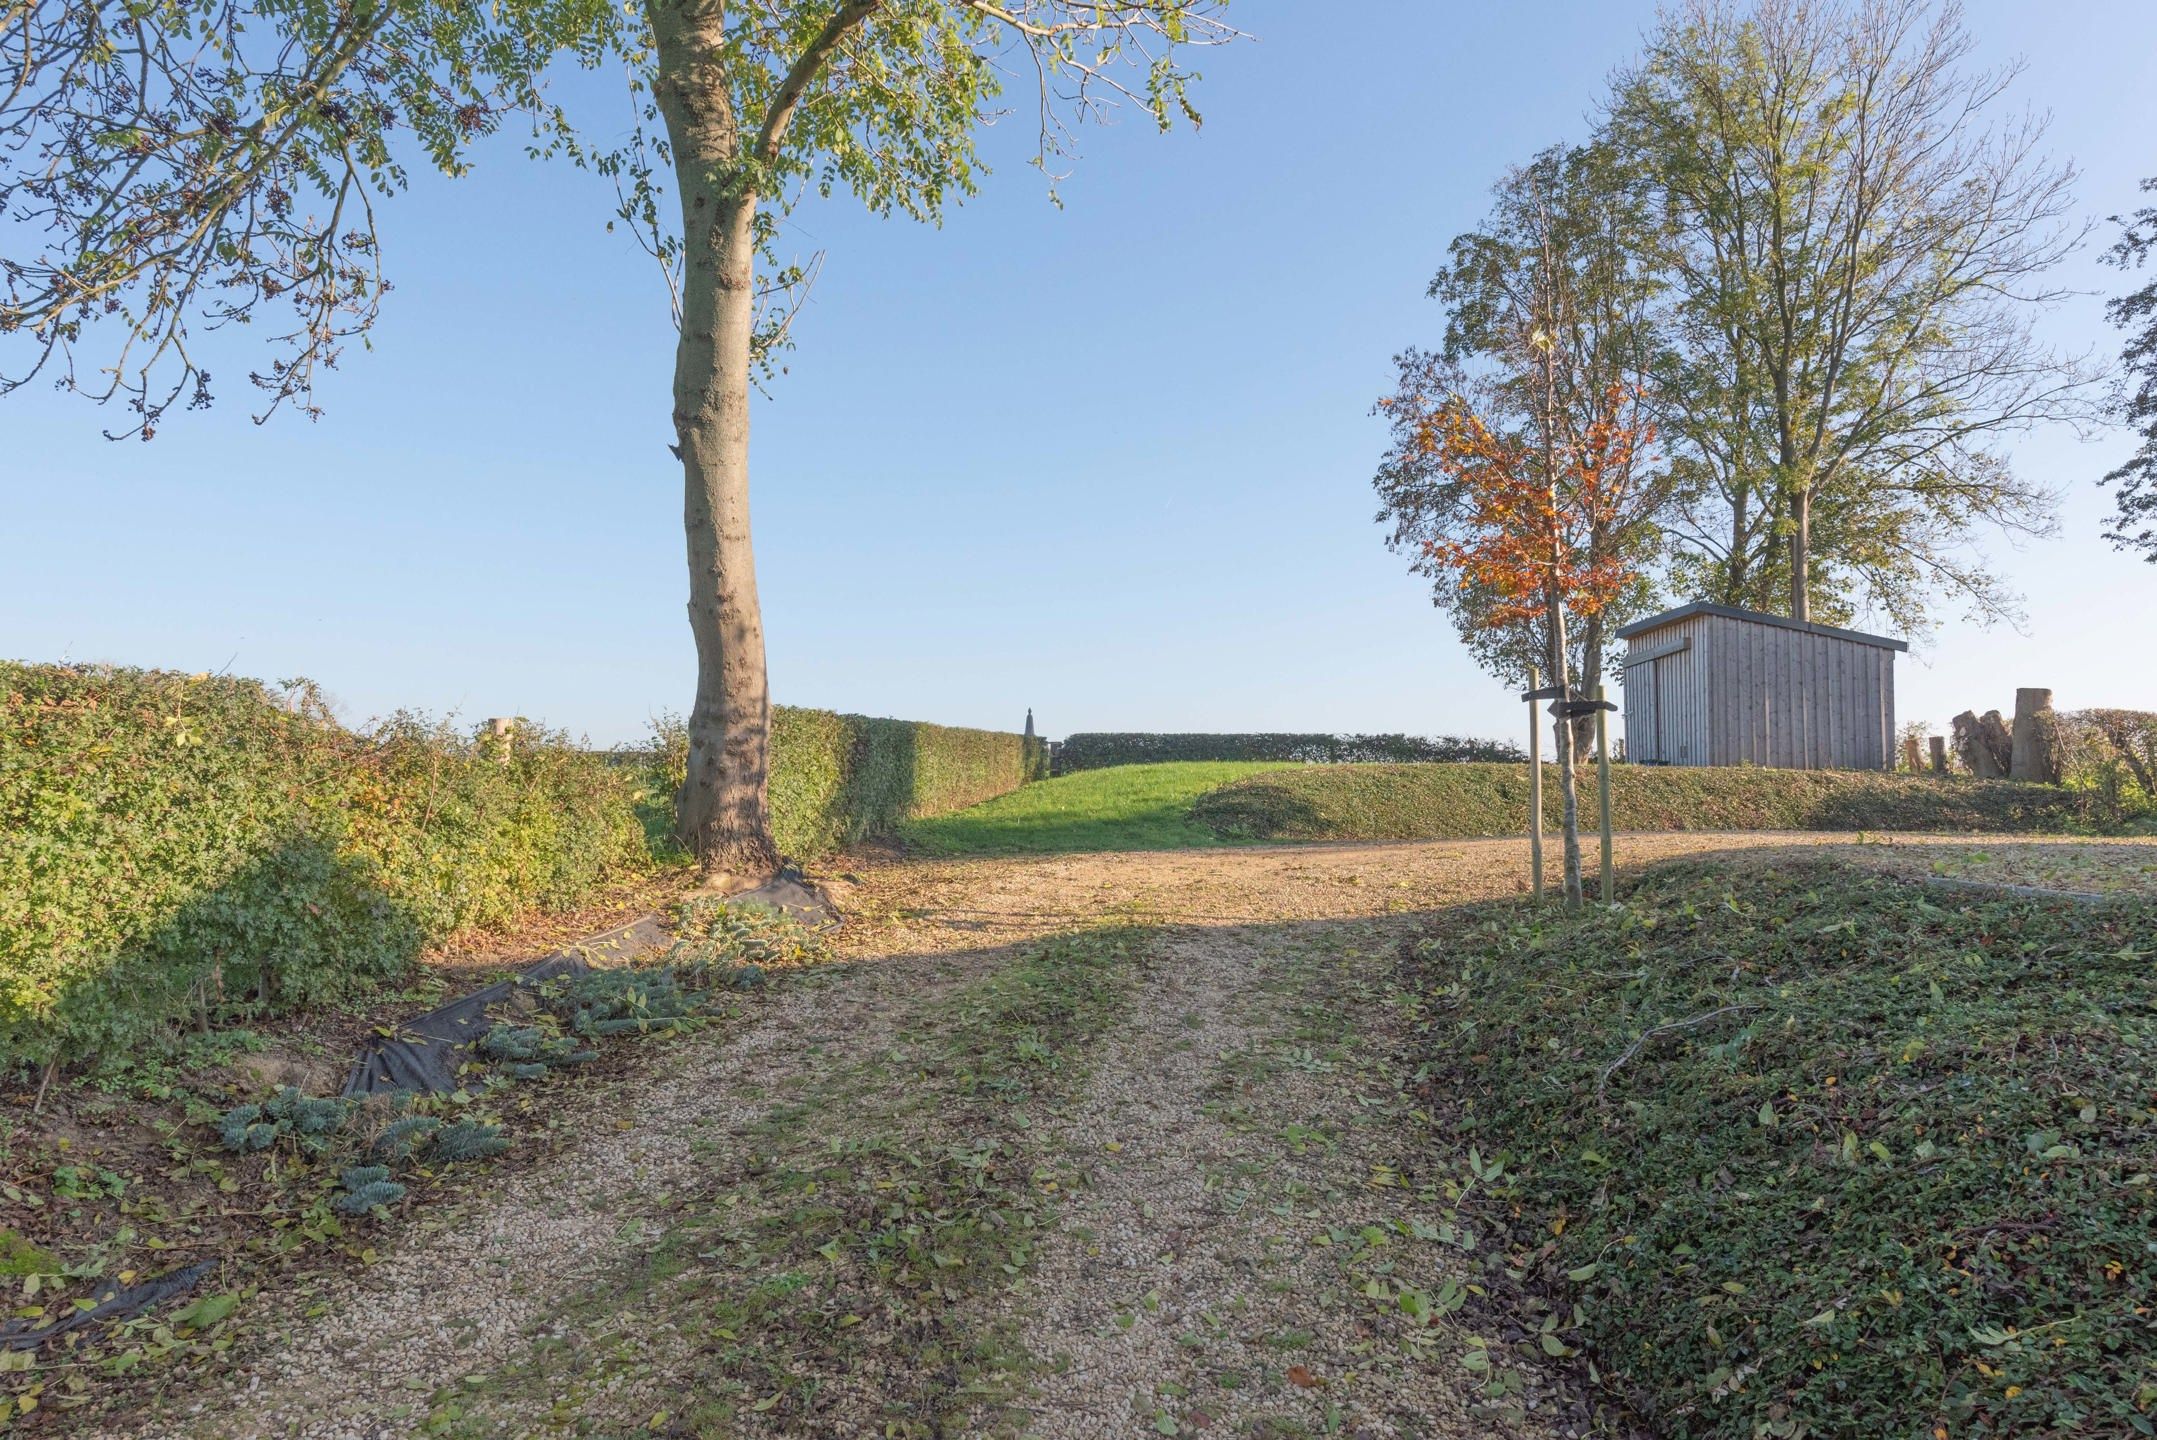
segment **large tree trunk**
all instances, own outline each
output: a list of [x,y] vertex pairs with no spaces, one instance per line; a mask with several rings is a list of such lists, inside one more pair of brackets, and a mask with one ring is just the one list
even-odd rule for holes
[[765,651],[751,537],[748,482],[751,355],[754,322],[755,194],[732,187],[741,141],[717,60],[724,39],[718,5],[654,2],[651,9],[658,60],[655,91],[671,140],[682,209],[684,245],[681,326],[676,357],[673,418],[685,480],[684,515],[690,585],[688,613],[698,657],[698,681],[689,723],[687,773],[677,804],[677,836],[697,856],[708,878],[726,889],[764,879],[778,867],[767,808],[769,702]]
[[2011,744],[2010,779],[2055,784],[2060,779],[2056,748],[2056,722],[2052,706],[2052,692],[2048,688],[2017,688],[2015,714],[2010,736]]
[[1790,615],[1793,620],[1809,621],[1809,572],[1811,497],[1810,486],[1801,486],[1794,489],[1791,496],[1792,526],[1790,537]]

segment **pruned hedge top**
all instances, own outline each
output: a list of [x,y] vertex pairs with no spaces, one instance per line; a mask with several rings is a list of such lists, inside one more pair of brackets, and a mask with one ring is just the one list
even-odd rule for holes
[[1058,751],[1058,766],[1064,772],[1121,765],[1190,761],[1277,761],[1315,763],[1517,761],[1526,759],[1520,750],[1507,742],[1448,736],[1424,737],[1400,734],[1230,733],[1079,732],[1068,737]]

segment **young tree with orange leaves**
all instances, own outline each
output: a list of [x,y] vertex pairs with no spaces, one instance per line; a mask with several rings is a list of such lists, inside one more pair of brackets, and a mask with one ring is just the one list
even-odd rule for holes
[[[1455,577],[1457,585],[1486,597],[1482,623],[1492,627],[1524,625],[1540,636],[1551,682],[1568,698],[1553,702],[1553,713],[1564,717],[1568,700],[1588,698],[1572,686],[1568,615],[1600,616],[1635,578],[1622,555],[1595,542],[1626,507],[1653,440],[1653,426],[1639,415],[1639,391],[1613,385],[1585,415],[1560,414],[1548,379],[1542,387],[1548,401],[1538,421],[1523,429],[1497,429],[1461,390],[1448,395],[1422,417],[1417,427],[1427,463],[1453,480],[1460,502],[1449,534],[1424,543],[1430,566]],[[1576,724],[1557,724],[1562,811],[1566,903],[1578,905],[1582,890],[1576,770]]]
[[[1557,149],[1507,177],[1484,229],[1458,238],[1431,292],[1450,307],[1445,348],[1437,353],[1412,350],[1399,357],[1400,387],[1378,405],[1392,425],[1392,443],[1377,477],[1395,548],[1410,549],[1469,640],[1505,679],[1539,663],[1570,699],[1585,699],[1600,682],[1603,623],[1647,599],[1646,571],[1658,553],[1671,482],[1650,453],[1654,433],[1641,404],[1654,343],[1650,314],[1655,282],[1641,265],[1640,224],[1597,152]],[[1577,718],[1555,726],[1563,803],[1565,891],[1569,905],[1581,896],[1576,764],[1589,728]],[[1589,644],[1576,648],[1573,621],[1589,631]]]

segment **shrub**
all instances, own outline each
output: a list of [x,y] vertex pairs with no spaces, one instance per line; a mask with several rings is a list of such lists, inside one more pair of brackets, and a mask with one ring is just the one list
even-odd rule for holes
[[1391,762],[1430,763],[1525,761],[1525,755],[1511,743],[1459,737],[1423,737],[1394,734],[1254,733],[1238,734],[1108,732],[1072,734],[1058,747],[1058,767],[1063,773],[1121,765],[1192,761],[1277,761],[1334,764]]
[[2116,709],[2095,709],[2061,713],[2056,718],[2061,778],[2068,786],[2090,792],[2099,804],[2125,815],[2157,811],[2157,713]]
[[[1014,734],[780,706],[773,711],[768,793],[774,836],[782,852],[797,860],[813,860],[865,839],[893,835],[905,821],[962,809],[1047,775],[1046,744]],[[678,715],[665,714],[654,721],[654,751],[669,794],[683,782],[687,754],[686,726]]]
[[2157,905],[2007,897],[1977,901],[1828,863],[1692,864],[1651,872],[1616,908],[1567,913],[1510,902],[1450,911],[1408,965],[1417,1007],[1409,1056],[1445,1145],[1479,1149],[1480,1221],[1498,1228],[1507,1263],[1547,1290],[1603,1378],[1654,1433],[1684,1440],[1798,1437],[2150,1435],[2157,1416],[2157,1338],[2146,1309],[2157,1282],[2157,1108],[2157,974],[2148,961]]
[[500,1125],[474,1120],[458,1120],[442,1126],[433,1133],[428,1152],[431,1159],[439,1163],[464,1163],[493,1157],[505,1151],[510,1143]]
[[217,1123],[220,1139],[227,1149],[243,1153],[270,1149],[281,1140],[291,1139],[303,1153],[312,1155],[326,1152],[351,1116],[351,1103],[343,1099],[309,1097],[295,1087],[284,1086],[267,1102],[244,1104],[225,1113]]
[[260,1014],[350,996],[401,973],[423,945],[466,927],[498,925],[533,907],[567,907],[649,860],[632,810],[636,777],[535,728],[523,731],[506,765],[444,727],[403,714],[365,733],[337,726],[310,686],[135,670],[0,663],[0,938],[0,1063],[44,1062],[161,1043],[180,1021]]
[[[2051,786],[1870,772],[1807,771],[1748,768],[1616,766],[1612,772],[1613,827],[1629,831],[1747,830],[2060,832],[2112,828],[2116,819],[2093,794]],[[1525,765],[1365,766],[1268,771],[1199,796],[1193,818],[1233,838],[1406,840],[1518,835],[1526,830],[1529,778]],[[1559,824],[1561,800],[1554,768],[1543,783],[1546,827]],[[1583,828],[1595,826],[1592,769],[1582,791]]]
[[369,1153],[375,1160],[387,1164],[404,1163],[429,1143],[443,1123],[436,1117],[423,1114],[407,1114],[394,1119],[385,1126],[369,1148]]
[[392,1204],[404,1197],[407,1189],[402,1183],[392,1180],[388,1169],[380,1164],[346,1167],[341,1174],[342,1192],[334,1200],[334,1207],[339,1213],[355,1217],[369,1215],[377,1208]]

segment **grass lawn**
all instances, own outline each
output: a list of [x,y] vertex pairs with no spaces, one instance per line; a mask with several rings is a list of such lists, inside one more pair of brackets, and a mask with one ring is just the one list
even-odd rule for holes
[[1479,1150],[1480,1212],[1515,1266],[1574,1318],[1551,1353],[1583,1346],[1612,1398],[1673,1440],[1754,1440],[1758,1437],[2127,1436],[2157,1434],[2157,1003],[2157,904],[1962,898],[1831,862],[1769,864],[1686,864],[1649,872],[1615,909],[1568,914],[1512,901],[1445,914],[1407,968],[1419,1012],[1409,1055],[1446,1145]]
[[1213,829],[1190,821],[1189,814],[1194,799],[1223,785],[1283,766],[1267,762],[1181,762],[1103,768],[1042,781],[955,813],[909,822],[901,835],[915,852],[934,855],[1053,853],[1179,848],[1230,843]]
[[[1613,821],[1619,831],[1750,830],[1894,831],[2059,833],[2126,828],[2133,818],[2107,812],[2090,793],[2037,785],[1866,772],[1807,771],[1745,767],[1690,768],[1619,765],[1612,772]],[[1231,838],[1265,840],[1414,840],[1516,835],[1524,833],[1530,773],[1523,764],[1464,763],[1306,766],[1243,779],[1213,790],[1196,801],[1195,819]],[[1556,827],[1561,807],[1555,767],[1545,768],[1546,826]],[[1594,826],[1594,776],[1589,770],[1580,789],[1584,828]]]

